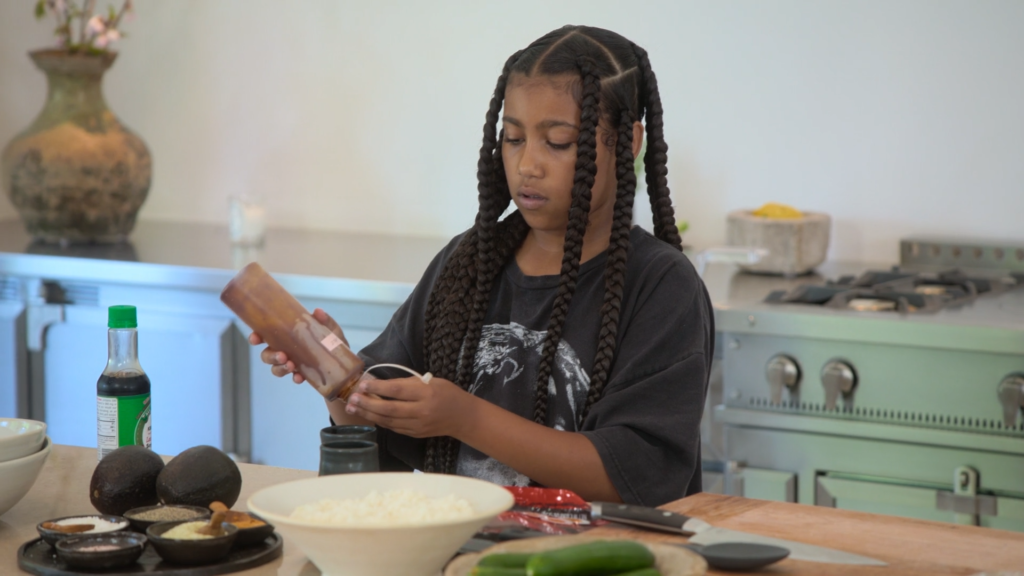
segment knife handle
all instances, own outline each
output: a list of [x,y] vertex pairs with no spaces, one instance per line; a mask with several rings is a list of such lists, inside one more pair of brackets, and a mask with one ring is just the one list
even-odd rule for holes
[[628,525],[680,534],[689,536],[695,533],[683,527],[692,518],[684,515],[664,510],[634,505],[602,502],[593,502],[591,506],[591,518],[600,518]]

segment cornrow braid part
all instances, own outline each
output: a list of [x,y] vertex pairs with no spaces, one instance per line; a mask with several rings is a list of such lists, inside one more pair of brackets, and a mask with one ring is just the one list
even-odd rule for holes
[[654,223],[655,236],[682,251],[681,238],[676,227],[674,212],[667,180],[667,154],[668,146],[664,138],[663,111],[656,77],[651,66],[647,51],[633,43],[632,47],[637,58],[641,76],[642,107],[646,116],[646,124],[648,143],[644,161],[648,194],[650,199]]
[[591,195],[597,171],[596,161],[597,131],[599,120],[600,79],[589,58],[583,57],[577,59],[582,81],[580,130],[577,141],[577,156],[568,223],[564,244],[559,286],[552,309],[542,349],[535,390],[534,421],[547,426],[548,387],[569,306],[575,291],[584,239],[589,218]]
[[635,194],[636,180],[633,151],[633,124],[636,118],[626,109],[620,119],[616,143],[616,178],[618,183],[609,250],[605,271],[605,292],[601,310],[602,322],[599,333],[597,350],[591,374],[589,391],[584,405],[577,418],[577,429],[582,429],[583,423],[592,407],[602,396],[609,377],[615,354],[617,332],[624,289],[627,259],[630,247],[630,230],[632,226],[632,208]]

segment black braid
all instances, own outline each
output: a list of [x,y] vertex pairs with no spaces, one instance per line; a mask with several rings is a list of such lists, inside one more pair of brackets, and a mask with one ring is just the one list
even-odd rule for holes
[[601,312],[602,323],[599,334],[597,350],[591,375],[589,391],[584,405],[578,414],[577,429],[581,429],[584,421],[594,403],[601,397],[610,374],[615,352],[617,332],[625,281],[626,262],[630,247],[630,232],[632,225],[632,212],[636,183],[633,149],[633,125],[635,118],[630,110],[623,110],[616,140],[616,177],[618,185],[605,274],[605,292]]
[[[521,244],[529,229],[521,214],[515,212],[495,227],[494,237],[486,253],[493,264],[498,262],[505,263],[513,256],[515,250]],[[466,391],[472,385],[473,367],[482,329],[482,324],[487,303],[486,299],[483,304],[485,308],[481,310],[477,319],[473,318],[477,311],[471,312],[471,319],[465,340],[464,350],[472,347],[472,353],[462,352],[458,371],[460,379],[457,383]],[[440,471],[451,474],[456,472],[458,454],[461,443],[447,436],[444,440],[444,449],[437,453],[444,455],[444,461]],[[477,298],[481,294],[489,296],[496,276],[500,274],[503,267],[492,264],[493,268],[485,283],[479,283],[477,287]],[[495,219],[503,212],[503,208],[496,214]]]
[[577,158],[568,223],[564,245],[560,281],[542,349],[542,357],[538,369],[534,413],[534,422],[547,425],[548,388],[563,327],[576,286],[584,238],[589,218],[591,194],[597,171],[596,161],[597,131],[600,115],[599,101],[601,85],[590,58],[583,57],[578,60],[582,81],[580,130],[577,141]]
[[[500,161],[497,137],[497,125],[510,69],[522,52],[517,52],[508,59],[498,80],[485,118],[484,135],[478,162],[478,197],[480,207],[475,225],[456,249],[449,261],[430,297],[425,315],[425,357],[429,371],[454,382],[466,389],[470,387],[473,362],[478,345],[484,316],[494,278],[508,257],[495,253],[494,231],[498,220],[510,202],[503,169],[495,169],[495,163]],[[427,442],[424,471],[452,472],[453,452],[457,452],[457,445],[450,439],[432,439]],[[501,172],[501,182],[497,181],[496,172]]]
[[467,390],[479,341],[480,328],[486,312],[493,280],[505,261],[498,261],[498,255],[495,250],[494,234],[498,219],[511,202],[505,178],[498,139],[497,123],[501,109],[510,68],[520,56],[521,50],[509,58],[497,83],[486,117],[484,128],[484,140],[480,150],[478,162],[478,195],[480,207],[476,221],[477,237],[476,263],[477,271],[476,286],[467,331],[458,366],[458,382]]
[[642,48],[634,44],[633,47],[641,74],[641,102],[645,110],[648,141],[647,150],[644,158],[647,188],[651,204],[656,237],[682,250],[681,238],[678,233],[667,180],[667,154],[668,146],[664,138],[663,123],[663,111],[656,77],[652,69],[647,52]]

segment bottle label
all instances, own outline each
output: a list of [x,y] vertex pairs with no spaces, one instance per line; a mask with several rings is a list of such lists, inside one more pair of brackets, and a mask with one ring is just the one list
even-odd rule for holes
[[98,457],[101,459],[122,445],[139,445],[148,448],[152,447],[151,430],[151,413],[150,394],[114,397],[97,396],[97,415]]
[[339,346],[343,344],[342,340],[334,333],[330,333],[319,342],[330,352],[331,352]]

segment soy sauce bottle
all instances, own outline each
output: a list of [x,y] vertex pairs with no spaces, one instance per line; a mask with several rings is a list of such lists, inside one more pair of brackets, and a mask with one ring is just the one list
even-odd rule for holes
[[111,306],[108,311],[108,363],[97,383],[97,421],[98,459],[102,460],[105,456],[119,447],[127,445],[139,445],[151,449],[151,420],[150,381],[139,363],[137,348],[137,312],[135,306]]

